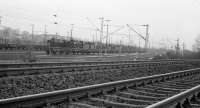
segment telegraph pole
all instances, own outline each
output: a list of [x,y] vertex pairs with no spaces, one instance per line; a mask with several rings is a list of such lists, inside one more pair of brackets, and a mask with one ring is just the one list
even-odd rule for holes
[[108,44],[108,37],[109,29],[109,25],[107,23],[106,28],[107,26],[106,38],[106,47]]
[[106,27],[107,27],[106,40],[106,44],[105,53],[107,53],[108,42],[109,34],[109,27],[108,22],[112,20],[104,20],[107,22]]
[[149,25],[148,24],[144,25],[141,25],[146,27],[146,32],[145,45],[145,47],[146,51],[149,47]]
[[148,24],[144,25],[140,25],[138,26],[142,26],[146,27],[146,36],[144,36],[139,33],[134,29],[131,27],[130,26],[128,23],[127,26],[128,27],[138,35],[144,40],[145,40],[145,49],[147,49],[149,44],[148,45],[149,41],[149,25]]
[[104,17],[101,17],[99,18],[101,22],[101,26],[100,37],[100,53],[102,53],[102,43],[103,31],[104,21]]
[[[108,37],[109,27],[108,29],[109,25],[107,23],[106,27],[107,25],[107,29],[106,40],[106,44],[105,53],[107,53],[108,45]],[[109,21],[108,19],[107,21]]]
[[103,31],[104,22],[104,18],[102,17],[98,18],[101,20],[101,29],[100,33],[101,31],[100,36],[100,43],[102,43]]
[[107,27],[106,40],[106,46],[108,44],[109,32],[109,27],[108,22],[112,20],[104,20],[107,22],[106,27]]

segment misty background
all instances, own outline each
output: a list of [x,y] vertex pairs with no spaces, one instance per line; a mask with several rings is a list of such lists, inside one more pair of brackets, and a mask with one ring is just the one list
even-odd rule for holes
[[[111,32],[122,26],[126,26],[126,24],[131,24],[138,32],[143,33],[144,29],[136,25],[149,24],[150,26],[150,45],[158,48],[165,44],[164,46],[170,44],[175,44],[178,37],[181,43],[185,43],[186,49],[192,50],[192,46],[195,42],[195,38],[200,34],[200,20],[199,22],[200,16],[199,12],[200,10],[200,0],[5,0],[0,2],[0,7],[1,25],[6,26],[17,29],[24,30],[31,32],[31,24],[34,24],[34,30],[35,34],[39,34],[44,32],[44,26],[47,25],[47,33],[52,34],[58,33],[59,35],[68,36],[71,28],[71,24],[74,24],[73,37],[84,40],[97,40],[98,42],[99,37],[94,37],[95,33],[95,29],[94,25],[100,28],[100,22],[99,17],[103,17],[112,21],[109,22],[110,27],[109,31]],[[131,32],[131,42],[126,36],[114,35],[112,37],[112,43],[119,43],[121,39],[124,44],[129,43],[133,45],[138,45],[139,37],[135,34]],[[125,28],[117,32],[123,34],[128,34],[129,30]],[[86,19],[89,18],[90,22]],[[52,16],[56,14],[56,17]],[[91,22],[94,24],[92,26]],[[53,23],[57,22],[57,24]]]

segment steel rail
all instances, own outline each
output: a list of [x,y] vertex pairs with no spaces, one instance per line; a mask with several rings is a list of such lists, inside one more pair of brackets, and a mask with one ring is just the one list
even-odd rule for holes
[[143,84],[145,85],[145,84],[157,82],[162,82],[166,80],[166,81],[172,79],[181,78],[185,76],[197,75],[200,74],[200,68],[194,68],[196,69],[191,69],[187,70],[174,72],[170,73],[156,75],[138,78],[125,80],[112,82],[107,83],[99,84],[88,86],[75,88],[63,90],[56,91],[38,94],[12,98],[0,100],[0,106],[1,108],[5,108],[32,107],[38,107],[50,104],[64,102],[70,102],[74,100],[78,100],[81,98],[85,98],[98,94],[105,94],[111,91],[118,91],[122,89],[131,87]]
[[34,74],[51,73],[67,72],[78,71],[85,71],[92,70],[109,69],[114,69],[123,68],[132,67],[139,68],[156,66],[177,65],[182,65],[183,63],[184,62],[176,61],[168,61],[166,62],[152,62],[134,63],[129,63],[111,64],[105,64],[87,65],[80,65],[62,66],[58,66],[34,67],[15,68],[1,69],[0,70],[0,77],[10,76],[14,76],[30,74]]
[[71,65],[82,65],[97,64],[106,64],[121,63],[132,63],[147,62],[153,62],[166,61],[164,62],[169,61],[184,61],[180,59],[170,60],[172,59],[168,59],[166,60],[143,60],[137,61],[131,60],[115,61],[92,61],[76,62],[45,62],[29,63],[0,63],[0,68],[12,68],[27,67],[31,67],[38,66],[36,67],[41,66],[41,67],[44,66],[56,66]]
[[192,88],[178,94],[168,98],[164,100],[149,106],[146,108],[174,108],[179,107],[177,108],[182,108],[184,105],[185,104],[191,105],[189,101],[190,101],[198,96],[196,95],[199,95],[200,91],[200,85],[199,85],[197,86],[196,86]]

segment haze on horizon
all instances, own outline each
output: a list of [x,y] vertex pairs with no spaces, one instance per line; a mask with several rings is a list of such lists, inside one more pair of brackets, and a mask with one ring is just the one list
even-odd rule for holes
[[[19,28],[20,30],[24,30],[31,31],[31,24],[35,24],[35,31],[39,33],[39,32],[43,32],[44,26],[47,25],[47,32],[53,34],[57,32],[62,35],[66,36],[71,27],[71,24],[74,24],[74,37],[79,38],[85,40],[92,40],[91,34],[92,35],[96,34],[94,31],[81,29],[82,28],[96,28],[85,19],[88,18],[97,26],[100,27],[100,22],[98,18],[103,17],[110,20],[109,24],[114,25],[139,24],[150,24],[150,40],[154,47],[158,47],[160,42],[170,40],[173,44],[178,37],[181,41],[185,43],[187,49],[191,49],[195,39],[200,33],[200,1],[198,0],[5,0],[0,2],[0,16],[2,16],[2,25],[8,26],[14,28]],[[138,36],[133,35],[132,39],[134,44],[138,44]],[[117,43],[122,38],[118,36],[112,36],[116,39],[115,42]],[[111,32],[116,29],[115,26],[109,28]],[[121,33],[127,33],[127,30],[122,30]],[[54,24],[55,21],[58,22],[58,26]],[[57,17],[53,17],[56,13]],[[139,31],[142,29],[138,29]]]

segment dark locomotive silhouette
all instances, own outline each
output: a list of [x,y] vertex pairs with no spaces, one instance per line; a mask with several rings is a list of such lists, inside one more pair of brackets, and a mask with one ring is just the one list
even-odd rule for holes
[[18,40],[12,41],[8,39],[5,39],[1,38],[0,41],[0,50],[5,50],[9,51],[14,50],[28,50],[31,46],[31,50],[38,51],[46,51],[47,54],[58,55],[78,54],[90,54],[109,53],[128,53],[143,52],[144,50],[134,46],[123,45],[115,44],[106,44],[98,42],[93,42],[77,40],[71,39],[69,40],[52,38],[46,41],[45,43],[37,44],[26,42],[22,40]]
[[142,50],[136,47],[130,46],[121,45],[113,44],[102,44],[98,42],[90,42],[86,41],[72,40],[74,39],[69,40],[57,39],[53,38],[49,40],[48,41],[48,47],[46,51],[47,51],[47,54],[51,54],[50,53],[54,55],[67,54],[90,54],[107,53],[131,53],[138,52],[138,51],[142,52]]

